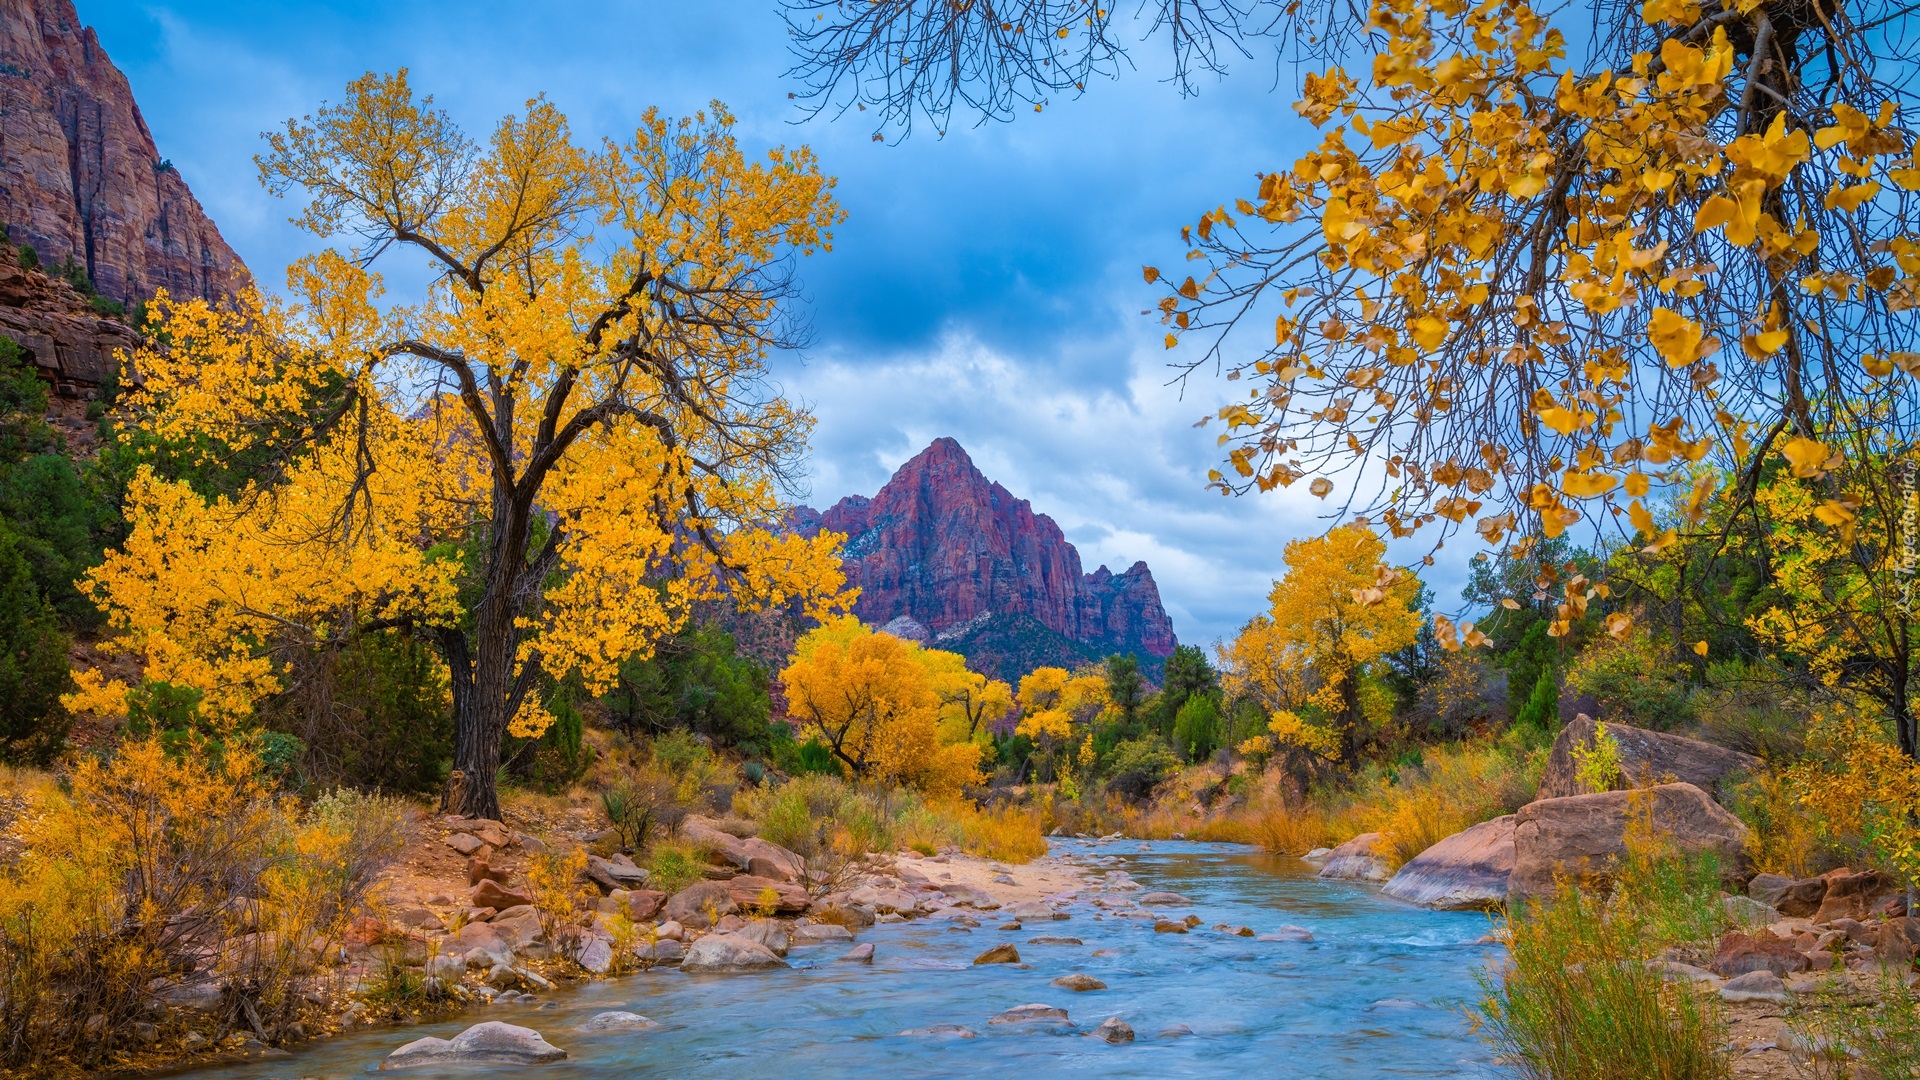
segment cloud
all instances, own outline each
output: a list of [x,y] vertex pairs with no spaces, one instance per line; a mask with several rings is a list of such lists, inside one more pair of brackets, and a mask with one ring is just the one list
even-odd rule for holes
[[[1204,407],[1165,385],[1165,369],[1153,346],[1131,348],[1118,341],[1120,379],[1108,386],[1075,382],[1048,360],[1018,357],[955,329],[929,349],[882,356],[829,356],[784,373],[788,390],[812,404],[817,418],[812,498],[821,506],[847,494],[873,494],[899,466],[940,435],[957,438],[984,473],[1053,518],[1079,550],[1087,570],[1104,562],[1117,571],[1142,558],[1150,564],[1182,640],[1204,644],[1229,633],[1261,606],[1272,579],[1282,574],[1285,541],[1323,529],[1323,506],[1300,489],[1247,498],[1224,498],[1205,489],[1205,474],[1217,456],[1210,435],[1191,426]],[[1209,401],[1214,387],[1202,387],[1197,397]]]

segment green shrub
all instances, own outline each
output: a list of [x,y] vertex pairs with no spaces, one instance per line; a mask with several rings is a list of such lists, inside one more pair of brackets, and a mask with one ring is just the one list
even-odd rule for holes
[[1149,733],[1138,738],[1118,743],[1105,764],[1110,774],[1108,789],[1133,801],[1144,801],[1168,774],[1179,769],[1181,760],[1157,733]]
[[1526,701],[1514,716],[1510,729],[1523,749],[1532,749],[1549,745],[1559,730],[1558,711],[1559,690],[1555,673],[1549,668],[1540,672]]
[[1581,652],[1568,672],[1568,684],[1575,692],[1595,697],[1606,715],[1651,730],[1666,731],[1689,723],[1694,717],[1686,668],[1676,663],[1661,645],[1646,633],[1634,633],[1619,641],[1603,637]]
[[34,588],[25,558],[20,555],[10,532],[0,522],[0,762],[46,764],[62,748],[71,720],[59,698],[72,688],[68,644],[52,609]]
[[711,738],[722,745],[738,746],[749,755],[763,752],[774,739],[769,726],[771,702],[767,672],[751,658],[739,654],[735,638],[720,630],[696,627],[659,642],[650,658],[629,660],[621,665],[615,688],[601,699],[617,724],[631,736],[682,729]]
[[1211,695],[1197,694],[1188,698],[1178,711],[1173,726],[1173,745],[1187,761],[1200,761],[1209,757],[1221,745],[1220,734],[1221,719],[1217,703]]

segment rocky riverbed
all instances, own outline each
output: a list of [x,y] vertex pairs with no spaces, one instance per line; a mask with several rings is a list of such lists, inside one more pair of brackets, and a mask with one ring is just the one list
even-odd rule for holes
[[[503,993],[452,1018],[409,1026],[364,1025],[296,1050],[292,1057],[217,1066],[190,1075],[227,1080],[361,1075],[414,1043],[407,1074],[434,1075],[460,1060],[460,1036],[481,1024],[499,1024],[467,1038],[507,1067],[613,1077],[670,1069],[675,1076],[842,1076],[874,1069],[917,1076],[1014,1069],[1046,1074],[1085,1069],[1121,1076],[1199,1075],[1295,1060],[1302,1076],[1456,1076],[1486,1073],[1489,1054],[1451,1009],[1474,993],[1473,972],[1498,955],[1484,914],[1423,911],[1382,898],[1372,887],[1317,878],[1311,865],[1224,844],[1056,841],[1047,860],[1002,870],[964,857],[900,859],[848,891],[847,902],[864,887],[927,898],[984,876],[985,903],[915,905],[916,917],[845,928],[851,940],[801,933],[811,920],[794,918],[779,965],[709,974],[689,974],[684,963],[568,986]],[[692,948],[731,953],[739,941],[767,949],[748,925],[695,936]]]

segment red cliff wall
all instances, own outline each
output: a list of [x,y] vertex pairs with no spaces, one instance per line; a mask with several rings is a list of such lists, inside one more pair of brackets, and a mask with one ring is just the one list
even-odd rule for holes
[[98,291],[129,306],[163,287],[174,295],[214,299],[234,292],[247,281],[247,271],[174,169],[163,164],[126,79],[105,55],[93,30],[82,25],[71,0],[0,0],[0,223],[9,227],[12,244],[30,243],[49,266],[70,258],[88,268]]

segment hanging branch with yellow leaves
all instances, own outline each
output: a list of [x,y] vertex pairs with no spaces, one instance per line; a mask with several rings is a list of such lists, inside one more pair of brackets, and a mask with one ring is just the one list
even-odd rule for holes
[[1684,520],[1697,524],[1717,495],[1750,500],[1765,461],[1784,460],[1798,477],[1814,479],[1839,465],[1838,449],[1867,422],[1911,433],[1920,363],[1910,312],[1920,300],[1920,252],[1911,193],[1920,181],[1903,115],[1912,103],[1899,48],[1909,9],[1738,1],[1725,7],[1670,0],[1598,8],[1591,57],[1570,66],[1562,33],[1525,1],[1377,0],[1351,50],[1371,62],[1360,78],[1335,65],[1306,75],[1296,112],[1327,133],[1316,148],[1184,231],[1195,275],[1144,273],[1168,289],[1159,305],[1170,349],[1192,336],[1200,350],[1177,365],[1189,372],[1214,363],[1252,387],[1217,413],[1228,461],[1211,479],[1223,491],[1269,490],[1310,478],[1313,494],[1328,497],[1347,479],[1346,507],[1400,535],[1470,526],[1490,545],[1518,530],[1554,537],[1581,520],[1624,518],[1656,550],[1676,537],[1655,527],[1645,501],[1653,486],[1685,485]]

